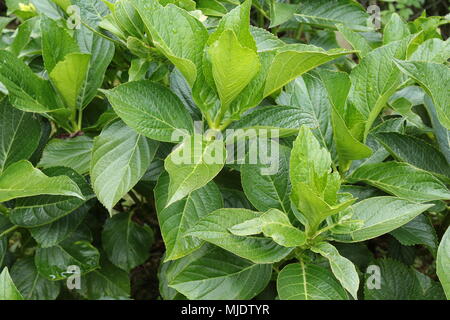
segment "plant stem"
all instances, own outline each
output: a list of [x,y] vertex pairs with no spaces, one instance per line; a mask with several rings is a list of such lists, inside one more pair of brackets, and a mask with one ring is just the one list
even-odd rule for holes
[[132,191],[134,190],[130,190],[129,193],[130,196],[137,205],[140,206],[141,202],[137,195]]
[[1,238],[11,232],[17,229],[18,228],[20,227],[16,225],[14,225],[14,226],[8,229],[1,233],[0,234],[0,238]]

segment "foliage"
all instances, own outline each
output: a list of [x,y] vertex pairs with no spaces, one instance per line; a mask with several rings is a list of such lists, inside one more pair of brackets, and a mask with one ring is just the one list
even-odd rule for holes
[[[411,22],[404,21],[409,12],[392,13],[380,30],[364,7],[354,0],[251,1],[191,0],[37,0],[23,1],[7,0],[8,17],[0,17],[0,299],[125,299],[136,298],[189,299],[252,299],[260,296],[276,299],[450,299],[450,91],[450,44],[439,29],[449,23],[444,17],[422,15]],[[144,277],[147,272],[158,278],[158,285]],[[145,288],[159,286],[159,293]],[[413,6],[424,1],[407,2]]]

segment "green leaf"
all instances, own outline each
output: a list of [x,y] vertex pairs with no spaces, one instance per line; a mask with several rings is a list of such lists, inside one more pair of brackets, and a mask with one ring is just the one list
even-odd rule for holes
[[208,48],[209,58],[211,59],[212,73],[219,96],[222,104],[221,108],[225,109],[238,95],[257,73],[260,67],[259,59],[255,50],[250,49],[241,45],[238,40],[234,32],[230,30],[225,30],[217,40]]
[[358,220],[362,220],[364,225],[351,233],[348,242],[357,242],[375,238],[398,228],[412,220],[421,213],[433,206],[432,204],[421,204],[413,203],[403,199],[386,196],[381,197],[374,197],[358,202],[353,207],[354,212],[351,219]]
[[414,167],[406,163],[392,162],[385,162],[383,163],[363,165],[353,172],[348,181],[352,183],[359,182],[363,182],[378,188],[386,192],[407,200],[415,202],[425,202],[435,200],[450,200],[450,192],[446,186],[438,179],[428,172]]
[[[289,179],[289,165],[290,149],[283,146],[279,146],[279,156],[277,160],[278,164],[245,164],[241,165],[241,180],[243,189],[250,202],[260,211],[266,211],[272,208],[276,208],[287,213],[290,211],[290,196],[291,187]],[[266,174],[271,167],[274,169],[273,174]]]
[[64,195],[76,197],[83,199],[83,196],[79,188],[76,183],[66,176],[48,177],[39,170],[33,167],[31,163],[25,160],[22,160],[9,166],[0,176],[0,202],[7,201],[16,198],[26,197],[45,194],[52,195]]
[[322,147],[309,129],[303,126],[300,130],[291,152],[290,165],[290,178],[292,186],[291,199],[294,204],[302,214],[306,221],[306,231],[308,235],[312,235],[326,218],[343,210],[354,202],[354,199],[345,199],[342,204],[337,194],[340,188],[340,174],[331,170],[332,161],[329,152]]
[[129,35],[139,38],[144,38],[144,24],[139,15],[138,11],[134,7],[132,1],[126,0],[118,1],[114,4],[112,11],[112,15],[118,27],[120,27],[121,31],[126,33],[127,37]]
[[128,213],[119,213],[108,219],[105,224],[102,233],[102,241],[103,247],[109,259],[113,264],[126,271],[129,271],[133,268],[145,262],[149,256],[150,248],[152,245],[154,237],[153,231],[147,226],[140,226],[132,220],[132,214]]
[[73,243],[72,239],[68,239],[61,243],[53,247],[45,248],[37,248],[35,256],[35,264],[40,275],[50,280],[61,280],[66,279],[71,275],[68,271],[68,267],[75,265],[80,268],[81,276],[96,269],[99,267],[99,260],[100,256],[98,250],[88,242],[83,240],[75,241]]
[[416,137],[393,132],[380,132],[375,135],[376,137],[390,154],[398,161],[406,162],[418,168],[432,173],[440,178],[447,180],[450,178],[450,166],[443,155],[436,148],[425,141]]
[[400,41],[396,41],[372,51],[351,71],[350,76],[352,87],[349,98],[367,122],[365,128],[364,139],[366,138],[376,118],[385,106],[389,99],[395,92],[400,84],[402,76],[398,71],[393,60],[395,58],[403,58],[406,53],[406,49],[409,42],[409,38]]
[[438,118],[437,114],[436,109],[430,97],[425,95],[424,103],[430,117],[434,133],[437,141],[439,145],[440,150],[446,159],[449,164],[450,162],[450,131],[441,124]]
[[365,57],[373,49],[367,40],[359,33],[354,31],[350,28],[342,24],[338,24],[337,26],[336,24],[337,29],[345,39],[346,40],[350,43],[354,50],[360,51],[356,53],[361,59]]
[[221,19],[215,31],[209,37],[207,44],[211,45],[219,39],[224,31],[228,30],[233,32],[236,36],[239,43],[243,46],[252,50],[256,50],[256,44],[254,39],[250,32],[250,13],[252,2],[251,0],[247,0],[232,10]]
[[450,301],[450,272],[449,268],[450,260],[450,228],[448,228],[441,240],[438,250],[436,263],[437,269],[437,274],[447,297]]
[[10,102],[14,107],[27,112],[31,112],[42,113],[54,111],[63,108],[62,104],[56,96],[50,82],[39,77],[22,61],[9,52],[0,49],[0,82],[8,89]]
[[410,35],[410,32],[407,23],[403,21],[403,20],[397,13],[393,13],[389,21],[386,25],[383,32],[383,43],[386,44],[396,41],[401,40]]
[[[74,210],[68,214],[57,220],[48,224],[42,226],[30,228],[29,230],[32,236],[40,246],[40,247],[45,248],[54,246],[65,240],[67,238],[72,235],[83,222],[91,206],[85,204]],[[27,210],[26,212],[33,213]]]
[[270,280],[272,271],[270,264],[254,264],[247,260],[241,258],[217,247],[205,246],[184,259],[186,259],[179,271],[170,279],[169,286],[177,290],[191,300],[227,300],[232,299],[241,300],[252,299],[265,288]]
[[154,44],[183,74],[190,85],[193,85],[200,70],[202,55],[208,36],[208,32],[201,22],[184,10],[172,4],[162,7],[151,2],[141,0],[133,2],[152,38]]
[[201,219],[186,235],[197,237],[218,246],[252,262],[265,264],[280,261],[292,251],[292,248],[285,248],[278,245],[270,239],[266,238],[237,236],[229,232],[228,229],[236,225],[252,219],[258,218],[262,215],[256,212],[244,209],[219,209]]
[[347,300],[348,297],[345,291],[333,276],[330,271],[322,267],[315,265],[301,262],[287,265],[278,275],[277,284],[277,291],[281,300]]
[[64,60],[58,62],[50,73],[49,77],[57,90],[63,98],[67,107],[72,110],[81,108],[82,101],[79,100],[79,96],[86,80],[90,60],[91,56],[89,54],[77,53],[72,53],[65,56]]
[[[42,54],[46,70],[51,73],[57,64],[65,59],[67,55],[80,52],[79,48],[76,42],[69,33],[69,30],[59,26],[57,22],[45,16],[42,16],[40,22],[42,53]],[[55,42],[59,42],[58,46],[55,46]]]
[[64,217],[83,206],[85,201],[94,197],[92,190],[84,178],[71,169],[64,167],[53,167],[43,171],[49,178],[60,177],[67,177],[77,185],[84,199],[72,196],[48,195],[40,195],[18,199],[14,208],[11,212],[10,218],[13,223],[20,226],[29,227],[36,227],[46,225]]
[[401,244],[405,246],[409,246],[421,244],[428,246],[435,255],[438,247],[438,242],[436,232],[429,218],[425,214],[421,214],[406,224],[397,229],[393,230],[391,233]]
[[18,290],[11,278],[7,268],[6,266],[0,274],[0,300],[22,300],[24,299],[20,292]]
[[311,250],[318,253],[324,257],[329,261],[332,271],[335,276],[346,290],[350,292],[354,299],[357,300],[357,294],[359,287],[359,277],[356,269],[353,263],[345,257],[341,256],[337,249],[332,245],[326,242],[322,242],[313,246]]
[[41,135],[41,125],[39,119],[34,115],[30,113],[26,113],[12,107],[5,97],[0,103],[0,133],[1,137],[0,142],[0,173],[11,164],[17,161],[30,158],[34,152],[38,147]]
[[241,119],[233,123],[229,128],[232,129],[268,129],[266,130],[275,129],[279,130],[280,137],[285,136],[293,135],[297,134],[299,128],[303,125],[313,128],[319,127],[316,119],[315,114],[311,114],[309,110],[301,109],[295,106],[264,106],[266,107],[256,108],[251,110],[240,118]]
[[11,270],[11,277],[24,298],[27,300],[54,300],[58,297],[60,290],[60,283],[47,280],[40,275],[37,270],[32,257],[27,257],[29,258],[22,259],[15,262]]
[[[176,202],[165,208],[157,206],[158,218],[162,235],[166,248],[165,261],[178,259],[194,251],[203,245],[203,241],[192,237],[185,237],[185,233],[191,228],[195,226],[200,219],[212,212],[223,207],[223,202],[221,194],[214,182],[210,182],[203,187],[192,192],[186,197]],[[169,181],[169,176],[166,174],[162,174],[155,189],[155,195],[156,201],[164,204],[167,200]]]
[[443,126],[450,130],[450,96],[447,91],[442,89],[443,81],[448,81],[450,78],[450,70],[448,66],[431,62],[411,61],[409,62],[396,60],[395,63],[404,73],[412,78],[419,83],[422,87],[431,97],[435,105],[438,117]]
[[429,39],[423,42],[412,54],[409,60],[416,61],[424,61],[438,63],[445,63],[450,57],[450,40],[444,41],[440,39],[434,38],[433,39]]
[[299,116],[304,113],[308,113],[309,118],[314,118],[315,126],[309,125],[316,137],[323,147],[325,147],[330,150],[333,148],[332,144],[333,144],[331,120],[331,110],[332,110],[324,84],[322,83],[316,73],[310,72],[297,78],[286,86],[284,92],[278,97],[277,102],[283,105],[294,106],[298,108],[297,112]]
[[288,21],[292,18],[294,17],[294,13],[295,13],[297,9],[297,5],[275,1],[271,1],[270,6],[270,23],[271,21],[269,28],[272,28],[282,24]]
[[334,49],[327,52],[321,48],[309,45],[297,44],[295,45],[289,45],[277,50],[277,53],[271,64],[266,78],[263,96],[265,97],[270,95],[278,90],[285,85],[299,76],[313,69],[318,66],[335,59],[353,52],[340,49]]
[[278,209],[271,209],[257,218],[245,221],[230,228],[229,231],[234,234],[240,236],[247,236],[262,233],[267,237],[272,238],[274,242],[284,247],[295,247],[304,245],[306,241],[306,237],[304,232],[292,226],[287,215]]
[[336,145],[336,150],[339,157],[340,170],[344,173],[347,169],[351,160],[359,160],[370,156],[372,152],[370,148],[362,143],[361,131],[363,131],[363,121],[361,115],[355,107],[351,104],[346,102],[351,86],[350,78],[346,73],[326,71],[321,71],[320,76],[327,90],[329,99],[332,106],[331,119],[334,140]]
[[165,160],[164,166],[170,177],[170,181],[166,207],[175,202],[183,198],[191,192],[204,186],[216,176],[224,166],[226,157],[226,151],[222,140],[205,141],[201,135],[195,135],[186,138]]
[[102,256],[100,259],[100,269],[95,270],[83,276],[81,285],[80,294],[90,300],[107,299],[114,299],[129,298],[130,294],[130,280],[127,272],[115,266]]
[[351,0],[305,0],[307,1],[302,1],[294,17],[301,23],[324,28],[330,28],[335,29],[336,24],[343,24],[354,30],[361,31],[369,31],[368,22],[369,16],[360,4]]
[[89,172],[91,153],[93,146],[93,139],[87,136],[79,136],[74,138],[64,139],[51,139],[45,147],[40,161],[38,167],[47,168],[58,166],[65,166],[73,169],[80,174],[84,174]]
[[414,270],[395,260],[387,259],[376,260],[373,265],[378,267],[380,278],[379,287],[375,286],[371,288],[367,285],[373,283],[371,272],[366,274],[364,293],[365,300],[441,300],[443,297],[442,290],[436,282],[432,281],[429,277]]
[[155,140],[169,142],[178,142],[174,139],[181,138],[173,133],[182,132],[193,133],[193,125],[191,117],[177,96],[168,89],[159,84],[146,80],[123,84],[113,89],[104,92],[118,115],[124,122],[138,133]]
[[261,52],[270,51],[284,46],[285,44],[283,41],[270,32],[264,29],[253,26],[250,26],[250,30],[251,34],[255,41],[256,42],[257,52]]
[[96,194],[100,201],[110,212],[116,203],[127,193],[132,189],[143,176],[150,165],[158,148],[158,143],[147,138],[137,133],[127,126],[121,120],[113,123],[102,131],[102,132],[94,141],[91,163],[91,178],[93,187]]
[[113,42],[94,32],[82,24],[79,29],[75,29],[74,37],[78,44],[81,53],[90,54],[90,60],[85,82],[78,98],[80,102],[80,104],[83,108],[89,104],[98,93],[98,88],[102,86],[106,71],[112,60],[115,52],[115,47]]
[[200,0],[198,1],[197,2],[197,9],[202,11],[204,15],[213,16],[219,16],[219,17],[224,15],[228,12],[224,5],[220,2],[216,0]]

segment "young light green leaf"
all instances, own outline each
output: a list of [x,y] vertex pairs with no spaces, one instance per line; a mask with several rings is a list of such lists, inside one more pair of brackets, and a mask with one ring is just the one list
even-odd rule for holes
[[295,247],[303,245],[306,241],[306,237],[304,232],[292,226],[287,215],[278,209],[271,209],[257,218],[249,220],[229,228],[229,231],[234,234],[240,236],[247,236],[262,233],[267,237],[272,238],[274,242],[284,247]]
[[193,133],[193,125],[191,117],[177,96],[168,89],[159,84],[146,80],[123,84],[111,90],[104,91],[114,110],[124,122],[138,133],[155,140],[169,142],[177,142],[176,139],[180,139],[179,135],[173,135],[177,133]]
[[147,138],[137,133],[126,125],[121,121],[117,121],[112,124],[103,130],[101,134],[95,139],[93,149],[91,163],[91,177],[93,188],[99,199],[110,212],[116,203],[142,178],[149,166],[158,148],[158,143]]
[[292,250],[292,248],[285,248],[278,245],[270,239],[266,238],[237,236],[229,232],[229,228],[247,221],[260,217],[260,213],[244,209],[219,209],[201,219],[186,235],[197,237],[218,246],[252,262],[264,264],[271,263],[279,261],[288,255]]
[[22,300],[24,299],[20,292],[18,290],[11,278],[7,268],[6,266],[0,274],[0,300]]
[[132,214],[128,213],[119,213],[108,219],[105,224],[102,233],[102,241],[103,247],[110,261],[115,265],[128,272],[133,268],[145,262],[149,256],[154,237],[152,229],[147,226],[140,226],[132,220]]
[[229,105],[252,79],[257,73],[260,67],[259,59],[256,51],[245,47],[240,44],[234,32],[230,30],[225,30],[217,40],[208,48],[209,58],[211,59],[212,73],[219,96],[222,104],[221,108],[226,109]]
[[[162,235],[166,248],[165,261],[178,259],[198,249],[204,243],[197,238],[183,236],[190,228],[194,227],[201,218],[214,211],[223,207],[223,202],[221,194],[214,182],[210,182],[203,187],[192,192],[186,197],[181,200],[176,202],[165,208],[157,207],[157,213]],[[165,204],[167,200],[169,181],[169,176],[163,173],[158,180],[157,186],[155,189],[155,198]]]
[[0,202],[7,201],[16,198],[27,197],[46,194],[49,195],[63,195],[77,197],[81,199],[84,198],[79,188],[76,183],[66,176],[49,177],[47,176],[39,170],[33,167],[31,163],[25,160],[23,160],[10,165],[0,176]]
[[217,247],[212,247],[206,245],[193,254],[184,258],[186,261],[183,266],[170,280],[169,286],[177,290],[191,300],[207,300],[214,299],[218,300],[229,299],[251,299],[264,289],[268,283],[272,272],[270,264],[254,264],[248,261]]
[[17,161],[30,158],[39,145],[41,134],[41,125],[39,119],[34,115],[30,113],[26,113],[12,107],[7,98],[4,98],[0,103],[0,173],[11,164]]
[[357,292],[359,288],[359,277],[355,267],[353,263],[345,257],[341,256],[337,249],[332,245],[326,242],[322,242],[313,246],[311,250],[321,255],[326,258],[329,262],[334,275],[339,281],[346,290],[350,292],[354,299],[357,300]]
[[291,152],[290,167],[290,178],[292,186],[291,199],[294,204],[302,214],[306,220],[306,230],[307,234],[312,235],[326,218],[343,210],[354,202],[354,199],[346,199],[340,204],[337,194],[340,188],[340,174],[331,170],[332,161],[329,152],[321,147],[309,128],[303,126],[300,130]]
[[58,62],[48,76],[62,97],[67,107],[72,110],[81,108],[82,99],[80,102],[79,96],[85,83],[91,57],[89,54],[77,53],[72,53],[65,56],[64,60]]
[[401,40],[410,35],[410,32],[407,23],[403,21],[403,20],[397,13],[393,13],[389,21],[386,25],[384,29],[383,36],[383,43],[386,44],[396,41]]
[[254,51],[256,50],[256,44],[250,31],[250,12],[252,4],[252,0],[245,0],[242,4],[238,6],[225,15],[220,21],[215,31],[209,37],[207,44],[211,45],[219,39],[224,31],[228,30],[233,32],[236,36],[238,41],[241,45]]
[[166,207],[175,202],[183,198],[191,192],[204,186],[216,176],[224,166],[226,157],[226,151],[222,140],[205,141],[203,137],[199,135],[194,135],[187,138],[165,159],[164,166],[170,177],[170,181]]
[[299,263],[288,264],[278,275],[277,284],[277,290],[281,300],[347,300],[348,297],[346,292],[336,280],[330,271],[322,267],[311,264],[306,264],[302,261]]
[[426,171],[416,168],[406,163],[392,162],[385,162],[381,163],[363,165],[353,172],[348,181],[354,183],[359,181],[364,182],[401,198],[416,202],[425,202],[435,200],[450,200],[450,192],[446,186],[431,174]]
[[200,70],[202,55],[208,36],[208,32],[201,22],[184,10],[172,4],[163,7],[153,1],[138,0],[133,2],[152,38],[154,44],[183,74],[190,85],[193,85]]
[[450,272],[449,268],[450,260],[450,228],[448,228],[441,240],[439,245],[436,264],[437,268],[437,274],[447,297],[450,301]]

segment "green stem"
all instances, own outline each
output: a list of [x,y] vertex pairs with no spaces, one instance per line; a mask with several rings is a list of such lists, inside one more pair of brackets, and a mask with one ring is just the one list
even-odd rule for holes
[[141,202],[137,196],[133,191],[134,190],[130,190],[129,193],[130,196],[135,203],[136,204],[139,206],[140,206]]
[[81,131],[82,127],[82,121],[83,115],[81,107],[80,110],[78,112],[78,119],[77,128],[77,132],[80,131]]
[[18,228],[20,227],[16,225],[12,227],[4,231],[5,232],[0,233],[0,238],[1,238],[11,232],[17,229]]

